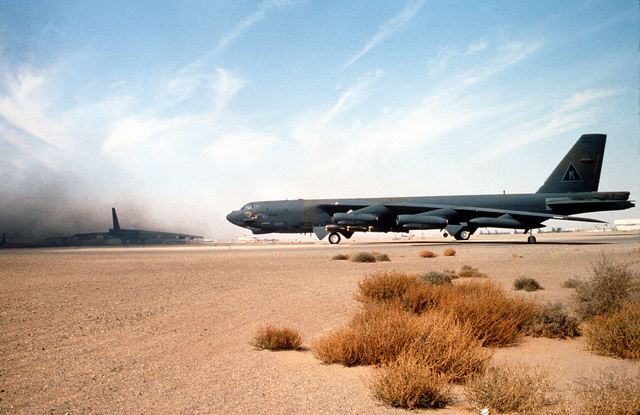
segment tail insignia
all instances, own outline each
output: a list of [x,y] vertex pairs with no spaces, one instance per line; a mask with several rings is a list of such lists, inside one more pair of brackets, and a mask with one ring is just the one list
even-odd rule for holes
[[562,182],[582,182],[583,180],[582,178],[573,164],[574,163],[570,163],[563,177]]

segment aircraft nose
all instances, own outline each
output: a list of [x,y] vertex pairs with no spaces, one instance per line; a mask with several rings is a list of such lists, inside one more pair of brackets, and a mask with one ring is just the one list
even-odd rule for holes
[[235,225],[240,226],[244,226],[242,213],[238,211],[233,211],[227,215],[226,218],[229,222]]
[[237,224],[237,211],[233,211],[226,215],[226,218],[230,223],[238,225]]

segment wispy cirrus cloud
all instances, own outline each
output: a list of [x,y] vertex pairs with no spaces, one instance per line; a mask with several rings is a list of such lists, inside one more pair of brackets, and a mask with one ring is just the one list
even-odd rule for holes
[[575,92],[569,96],[562,99],[552,111],[543,111],[547,106],[543,104],[530,103],[530,106],[541,105],[540,115],[531,118],[520,126],[519,134],[496,139],[499,144],[486,149],[478,154],[478,158],[484,161],[496,158],[519,148],[537,141],[560,135],[583,128],[591,123],[593,119],[603,112],[602,100],[627,93],[624,89],[588,89],[583,91]]
[[[171,148],[171,142],[182,142],[201,134],[218,121],[229,103],[246,82],[229,71],[223,68],[204,65],[200,60],[178,70],[158,91],[156,100],[136,109],[132,108],[133,115],[116,119],[111,126],[109,135],[105,139],[102,146],[103,156],[116,157],[127,152],[134,152],[137,146],[153,144],[167,148]],[[180,103],[192,100],[198,101],[198,105],[181,108]]]
[[355,109],[358,105],[382,76],[383,72],[380,70],[368,73],[361,77],[351,86],[342,92],[337,98],[333,106],[326,111],[306,116],[295,125],[292,135],[300,142],[307,146],[312,153],[319,148],[325,148],[336,139],[336,136],[329,132],[337,125],[341,125],[339,118],[351,109]]
[[427,0],[420,0],[405,8],[402,12],[390,20],[381,25],[377,33],[372,37],[364,48],[349,60],[345,67],[349,67],[375,47],[378,43],[394,33],[407,22],[413,18]]
[[44,71],[36,71],[26,65],[11,72],[4,72],[0,81],[5,92],[0,98],[0,117],[12,127],[25,133],[60,150],[67,152],[72,151],[73,143],[69,136],[62,118],[52,113],[52,102],[54,98],[51,91],[52,83],[50,76]]
[[264,19],[269,10],[282,6],[290,2],[287,0],[264,0],[259,5],[257,10],[256,10],[246,17],[239,23],[219,41],[214,50],[214,54],[220,53],[234,40],[258,22]]

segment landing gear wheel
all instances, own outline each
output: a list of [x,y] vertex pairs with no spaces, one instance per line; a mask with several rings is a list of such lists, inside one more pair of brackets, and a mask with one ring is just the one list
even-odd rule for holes
[[339,233],[333,232],[329,235],[328,240],[330,244],[337,244],[340,242],[341,238]]
[[466,229],[462,229],[455,234],[454,237],[457,240],[467,240],[470,238],[471,234],[471,232],[470,231]]
[[530,235],[527,240],[527,242],[531,244],[536,243],[536,238],[534,236]]

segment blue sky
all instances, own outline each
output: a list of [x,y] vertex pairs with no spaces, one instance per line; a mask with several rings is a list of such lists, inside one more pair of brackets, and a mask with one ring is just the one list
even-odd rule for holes
[[[0,1],[0,224],[11,232],[27,227],[30,233],[85,232],[104,229],[110,226],[109,207],[116,206],[123,226],[149,226],[204,235],[211,238],[230,238],[242,231],[225,221],[225,214],[252,200],[277,199],[534,192],[582,133],[607,133],[608,142],[600,190],[630,190],[635,200],[640,192],[639,45],[639,5],[632,1],[517,2],[497,1],[313,1],[309,0],[221,1]],[[594,216],[606,220],[640,217],[637,209]]]

